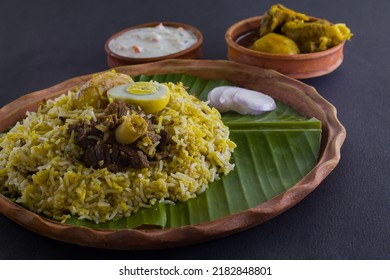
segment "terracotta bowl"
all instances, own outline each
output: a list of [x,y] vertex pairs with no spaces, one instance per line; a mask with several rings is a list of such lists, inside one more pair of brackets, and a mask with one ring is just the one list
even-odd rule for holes
[[250,46],[258,36],[258,31],[261,25],[262,16],[257,16],[240,21],[230,27],[225,34],[225,38],[228,48],[228,59],[234,61],[257,66],[268,69],[273,69],[281,73],[294,78],[300,79],[316,77],[330,73],[340,66],[343,60],[343,52],[344,42],[328,50],[317,52],[293,55],[275,54],[256,51],[249,48]]
[[[104,47],[107,55],[107,63],[110,68],[126,65],[139,64],[159,61],[169,59],[197,59],[202,57],[202,53],[203,37],[201,32],[196,28],[192,26],[186,24],[174,22],[152,22],[130,27],[120,31],[111,36],[106,42]],[[155,57],[145,58],[133,58],[120,55],[112,51],[109,47],[109,43],[114,39],[126,32],[134,29],[148,27],[153,27],[158,25],[161,23],[165,26],[174,27],[178,28],[181,27],[194,33],[198,40],[195,44],[185,50],[167,55]]]
[[[287,104],[301,114],[319,119],[322,123],[321,148],[319,158],[315,167],[290,189],[273,198],[250,209],[209,222],[175,228],[157,229],[142,229],[100,230],[84,227],[67,225],[48,219],[27,210],[0,194],[0,212],[17,223],[30,230],[54,239],[85,246],[114,249],[128,250],[153,249],[183,246],[207,241],[237,233],[265,222],[282,213],[295,205],[303,199],[317,187],[337,165],[340,159],[340,151],[347,133],[337,117],[336,108],[322,97],[314,88],[296,80],[289,78],[274,71],[228,61],[194,60],[177,59],[151,63],[119,67],[115,71],[135,76],[143,74],[147,75],[160,74],[186,74],[195,76],[205,79],[226,79],[239,86],[262,91]],[[90,75],[73,78],[47,89],[28,94],[14,101],[0,109],[0,131],[4,130],[25,117],[26,111],[36,110],[43,99],[51,99],[82,85],[92,77],[91,73]]]

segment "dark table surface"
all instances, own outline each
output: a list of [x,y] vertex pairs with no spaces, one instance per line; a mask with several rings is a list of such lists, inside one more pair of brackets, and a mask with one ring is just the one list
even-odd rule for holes
[[[280,1],[286,6],[313,16],[327,19],[333,22],[346,22],[354,34],[352,40],[346,43],[344,61],[340,68],[326,76],[304,80],[308,84],[315,87],[319,93],[337,107],[339,118],[347,130],[347,137],[341,152],[342,156],[339,164],[314,192],[293,208],[265,223],[238,234],[213,241],[188,247],[153,251],[114,251],[86,248],[49,239],[25,229],[0,214],[0,259],[243,259],[390,259],[390,186],[389,182],[390,148],[390,119],[388,111],[390,107],[390,79],[389,56],[390,36],[388,21],[390,13],[390,1],[314,0]],[[126,27],[153,21],[178,21],[196,26],[204,35],[204,59],[227,59],[224,37],[226,29],[238,20],[262,14],[275,2],[268,0],[161,1],[155,0],[133,1],[43,1],[1,0],[0,5],[0,107],[27,93],[46,88],[73,77],[104,70],[108,68],[103,47],[105,40],[112,34]]]

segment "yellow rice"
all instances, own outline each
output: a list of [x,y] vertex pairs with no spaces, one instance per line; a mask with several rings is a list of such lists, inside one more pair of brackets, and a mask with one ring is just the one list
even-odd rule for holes
[[[229,138],[229,130],[222,122],[219,112],[193,96],[188,94],[182,84],[168,83],[171,93],[171,98],[167,107],[157,115],[158,123],[155,127],[156,131],[166,129],[171,137],[171,144],[167,147],[171,158],[151,162],[151,167],[140,170],[130,169],[125,172],[111,173],[106,168],[97,170],[84,166],[76,160],[80,155],[80,149],[74,142],[74,135],[68,133],[68,126],[83,121],[87,123],[95,120],[98,110],[91,107],[75,110],[75,93],[71,91],[41,105],[37,112],[28,112],[26,118],[17,124],[0,139],[0,191],[31,210],[62,222],[71,216],[89,220],[99,223],[130,216],[143,207],[150,207],[157,203],[167,203],[184,202],[205,191],[209,183],[219,179],[221,174],[227,174],[235,167],[230,161],[235,145]],[[146,153],[153,153],[153,147]]]

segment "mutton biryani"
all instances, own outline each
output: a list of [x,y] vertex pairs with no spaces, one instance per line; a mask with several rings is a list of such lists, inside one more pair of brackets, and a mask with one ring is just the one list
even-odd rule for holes
[[222,122],[219,112],[204,102],[189,94],[181,83],[134,82],[130,76],[114,72],[106,72],[94,76],[80,88],[62,95],[55,99],[43,101],[36,112],[27,112],[26,116],[0,138],[0,192],[30,210],[55,220],[65,222],[71,216],[100,223],[130,216],[143,208],[147,208],[158,203],[171,203],[184,202],[205,191],[209,183],[219,179],[222,174],[227,174],[235,168],[230,159],[236,145],[229,138],[229,129]]

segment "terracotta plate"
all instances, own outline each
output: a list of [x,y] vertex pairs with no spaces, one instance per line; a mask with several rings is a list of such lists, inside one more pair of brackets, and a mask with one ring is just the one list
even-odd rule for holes
[[[0,194],[0,212],[11,219],[29,230],[54,239],[85,246],[104,248],[133,250],[175,247],[188,245],[218,238],[242,231],[260,224],[278,215],[298,203],[317,187],[320,183],[335,167],[338,163],[340,158],[340,149],[346,137],[345,129],[337,119],[335,107],[318,94],[314,88],[273,71],[227,61],[187,60],[168,60],[160,62],[121,67],[116,70],[133,76],[143,74],[162,74],[179,73],[192,75],[207,79],[227,79],[239,86],[246,87],[266,92],[273,97],[286,103],[299,112],[309,117],[315,117],[322,122],[323,127],[319,160],[315,168],[292,188],[268,201],[248,210],[210,222],[177,228],[157,229],[94,230],[89,228],[66,225],[44,218],[23,208]],[[53,98],[87,81],[92,75],[87,75],[68,80],[53,87],[26,95],[3,107],[0,111],[0,132],[24,117],[26,110],[35,110],[42,99]]]

